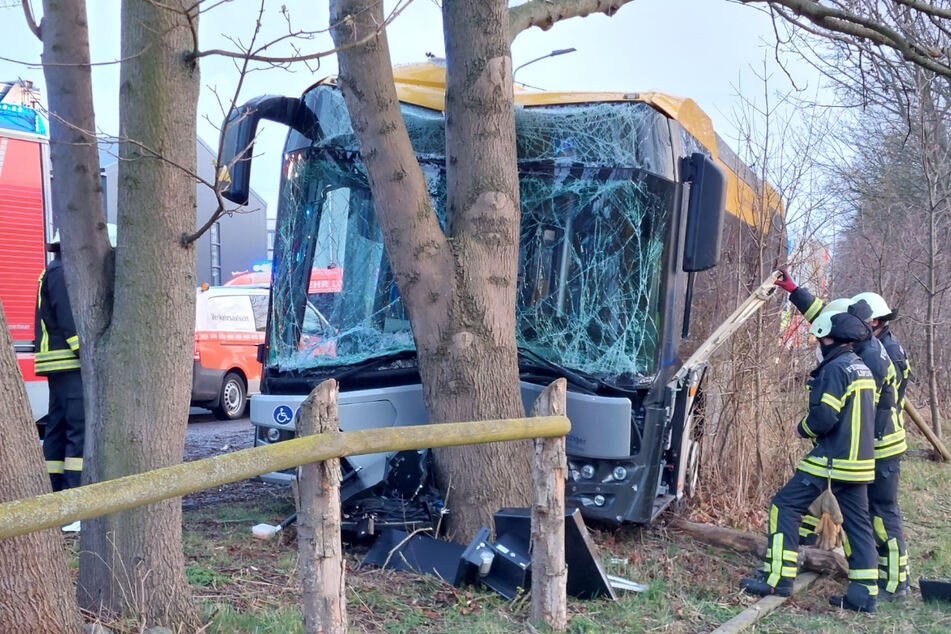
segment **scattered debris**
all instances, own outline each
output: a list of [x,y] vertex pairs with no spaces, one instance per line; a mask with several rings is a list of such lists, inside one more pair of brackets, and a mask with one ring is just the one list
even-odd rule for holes
[[[506,599],[513,599],[531,587],[531,513],[529,508],[502,508],[494,516],[497,537],[494,542],[490,540],[490,529],[482,527],[471,542],[465,547],[418,533],[411,534],[395,529],[384,529],[362,564],[437,576],[454,586],[469,584],[482,585],[490,588]],[[614,588],[640,592],[648,588],[625,578],[608,576],[602,566],[595,546],[591,540],[578,509],[571,509],[565,512],[566,531],[565,536],[566,563],[568,567],[567,592],[570,596],[589,599],[604,597],[616,600]]]
[[951,579],[947,578],[933,579],[919,578],[919,585],[923,601],[947,601],[951,602]]
[[252,534],[256,539],[265,540],[269,539],[297,519],[297,514],[295,511],[294,513],[277,525],[273,525],[265,523],[259,523],[251,527]]

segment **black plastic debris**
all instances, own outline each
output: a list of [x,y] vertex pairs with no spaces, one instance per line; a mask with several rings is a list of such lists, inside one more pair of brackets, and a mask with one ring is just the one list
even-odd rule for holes
[[[565,511],[565,552],[568,571],[567,584],[567,594],[581,599],[590,599],[606,596],[613,600],[617,599],[607,575],[602,565],[595,545],[591,540],[579,509],[572,508]],[[528,556],[531,536],[531,513],[529,508],[502,508],[494,516],[496,531],[500,541],[504,536],[511,536],[510,542],[521,544],[522,552]]]
[[[529,508],[502,508],[494,515],[497,537],[494,542],[490,540],[490,529],[482,527],[471,542],[465,547],[421,534],[411,535],[403,531],[388,528],[383,530],[365,558],[363,564],[438,576],[457,587],[464,583],[485,585],[507,599],[512,599],[531,587],[530,541],[531,537],[531,514]],[[605,572],[578,509],[571,509],[565,512],[566,532],[567,594],[584,599],[606,597],[617,600],[612,585],[633,591],[638,584],[619,578],[610,578]]]
[[460,586],[465,579],[466,566],[461,558],[465,547],[447,541],[439,540],[423,534],[411,534],[395,529],[385,529],[379,532],[379,536],[363,561],[363,565],[373,565],[388,569],[435,575],[455,586]]
[[951,579],[947,578],[935,579],[919,578],[919,585],[923,601],[947,601],[951,602]]

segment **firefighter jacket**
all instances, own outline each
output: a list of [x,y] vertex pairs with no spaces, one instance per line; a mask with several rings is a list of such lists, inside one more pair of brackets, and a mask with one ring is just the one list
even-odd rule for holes
[[[904,388],[901,382],[901,373],[879,334],[879,338],[872,337],[865,341],[855,343],[853,347],[855,352],[870,370],[875,381],[875,459],[889,458],[903,454],[907,450],[906,438],[901,411]],[[799,287],[790,294],[790,300],[800,311],[805,319],[810,322],[816,317],[826,304],[820,299],[815,297],[805,288]],[[903,358],[905,352],[889,333],[890,340],[894,342]]]
[[36,335],[34,368],[37,375],[45,375],[68,371],[78,371],[80,367],[79,342],[67,293],[64,272],[61,258],[57,255],[40,276],[36,309],[35,328]]
[[874,481],[875,475],[874,402],[875,382],[869,369],[847,344],[834,349],[813,372],[807,386],[809,393],[809,411],[799,424],[797,431],[802,437],[814,439],[814,448],[800,462],[797,468],[809,474],[844,482],[865,483]]

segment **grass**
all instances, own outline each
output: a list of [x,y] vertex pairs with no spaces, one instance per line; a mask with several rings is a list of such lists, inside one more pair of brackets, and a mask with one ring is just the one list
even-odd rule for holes
[[[689,633],[710,631],[756,601],[739,591],[738,580],[760,562],[753,556],[710,547],[666,530],[663,520],[648,528],[630,526],[592,531],[607,571],[648,585],[644,593],[620,593],[617,602],[605,600],[581,601],[569,598],[570,633],[656,632]],[[259,522],[275,523],[294,510],[289,490],[282,495],[262,495],[260,500],[209,502],[184,512],[185,570],[209,633],[302,632],[295,527],[291,525],[269,542],[252,539],[249,527]],[[923,603],[917,591],[918,577],[951,576],[951,467],[924,459],[919,443],[903,462],[901,496],[914,590],[912,597],[902,603],[880,604],[877,615],[862,615],[835,610],[825,602],[828,596],[842,591],[844,583],[825,577],[756,625],[755,632],[951,632],[951,604]],[[506,601],[486,589],[453,587],[435,578],[360,567],[363,550],[358,547],[347,550],[348,616],[352,632],[425,633],[459,632],[467,634],[547,631],[545,627],[527,625],[528,596]],[[115,631],[139,631],[134,627],[112,622]]]

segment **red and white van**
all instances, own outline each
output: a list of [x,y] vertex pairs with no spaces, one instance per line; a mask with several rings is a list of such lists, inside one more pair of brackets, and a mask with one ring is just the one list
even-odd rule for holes
[[197,288],[192,405],[210,409],[218,419],[234,419],[243,416],[249,394],[259,392],[262,365],[257,359],[257,346],[264,343],[269,294],[269,288],[257,286],[221,286]]

